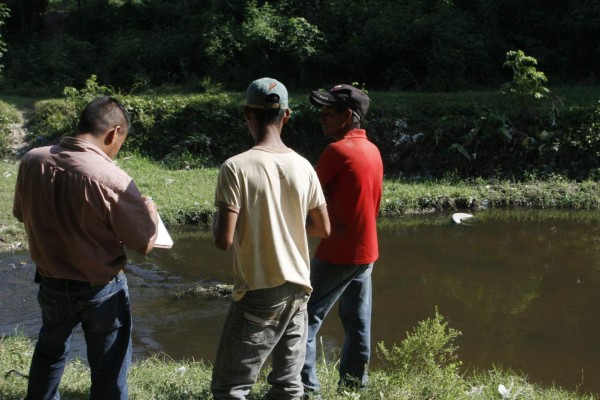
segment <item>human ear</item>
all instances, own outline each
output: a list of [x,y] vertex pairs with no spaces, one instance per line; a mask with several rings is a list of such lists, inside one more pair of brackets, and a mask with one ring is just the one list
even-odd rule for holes
[[347,108],[345,112],[345,119],[350,121],[351,122],[353,117],[353,113],[351,109]]
[[282,119],[282,123],[285,124],[289,119],[291,115],[291,110],[286,108]]
[[121,130],[121,126],[115,126],[114,128],[110,129],[106,135],[104,140],[106,145],[110,145],[114,143],[118,138]]
[[246,121],[249,121],[251,118],[252,113],[248,107],[244,107],[243,111]]

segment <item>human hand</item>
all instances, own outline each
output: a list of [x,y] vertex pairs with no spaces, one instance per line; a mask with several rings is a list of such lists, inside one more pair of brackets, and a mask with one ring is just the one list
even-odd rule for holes
[[213,240],[215,240],[217,236],[218,222],[218,218],[219,212],[218,210],[213,213],[211,223],[211,231]]
[[144,200],[145,204],[149,211],[151,215],[155,215],[157,212],[157,207],[155,203],[151,197],[142,195],[142,197]]

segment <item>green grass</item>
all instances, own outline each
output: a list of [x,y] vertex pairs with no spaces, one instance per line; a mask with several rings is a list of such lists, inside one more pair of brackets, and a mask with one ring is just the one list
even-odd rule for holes
[[[559,177],[543,180],[533,177],[525,182],[506,181],[462,180],[414,181],[391,179],[384,180],[384,191],[381,205],[382,227],[398,222],[390,222],[389,217],[406,224],[435,223],[435,217],[440,211],[462,210],[503,209],[534,210],[596,210],[600,209],[600,182],[591,181],[577,182],[568,181]],[[167,226],[186,224],[209,224],[214,208],[214,194],[218,171],[214,168],[174,170],[139,156],[130,154],[121,156],[117,161],[118,165],[130,174],[136,182],[141,192],[155,199],[161,217]],[[0,251],[7,251],[17,248],[26,249],[26,238],[21,224],[12,217],[12,200],[18,163],[6,160],[0,163]],[[595,218],[599,213],[588,213],[586,218]],[[430,215],[425,221],[422,215]]]
[[[594,181],[574,182],[555,177],[545,180],[533,178],[524,182],[509,181],[461,180],[444,180],[420,182],[392,179],[385,179],[380,215],[384,217],[393,217],[435,213],[435,211],[516,207],[531,209],[561,209],[594,210],[600,209],[600,183]],[[119,159],[119,165],[133,177],[142,192],[154,198],[165,223],[170,224],[193,223],[209,223],[213,210],[214,194],[218,170],[213,168],[182,170],[171,170],[141,157],[133,155]]]
[[381,209],[381,215],[386,216],[420,213],[457,209],[475,209],[515,207],[542,209],[600,209],[600,183],[592,181],[586,181],[578,183],[556,178],[549,180],[542,180],[532,179],[526,182],[473,180],[467,181],[443,181],[411,182],[399,180],[385,180]]
[[0,251],[8,251],[26,247],[27,240],[24,229],[22,224],[15,219],[12,214],[13,197],[17,171],[17,166],[16,162],[4,160],[0,162]]
[[214,168],[204,169],[175,170],[167,169],[159,163],[155,163],[136,155],[120,157],[117,164],[131,175],[142,193],[153,198],[157,206],[162,219],[167,225],[184,224],[208,224],[214,210],[214,196],[218,170]]
[[2,101],[21,111],[33,108],[34,104],[38,99],[23,96],[13,95],[0,94],[0,101]]
[[5,102],[0,99],[0,116],[3,120],[3,122],[8,123],[22,123],[23,121],[22,115],[16,107],[10,103]]
[[[383,343],[379,344],[375,355],[382,360],[382,367],[370,370],[370,383],[365,389],[358,391],[337,388],[337,361],[319,361],[317,372],[322,385],[322,394],[325,399],[433,399],[442,400],[472,399],[483,400],[496,399],[565,400],[594,399],[598,397],[566,391],[558,387],[544,387],[530,383],[525,376],[498,368],[487,371],[463,371],[461,362],[457,359],[454,339],[461,333],[449,328],[443,317],[436,312],[435,316],[418,324],[398,345],[387,346]],[[173,360],[164,354],[133,363],[128,376],[130,398],[143,400],[154,399],[174,400],[195,399],[210,399],[211,365],[203,361],[187,360]],[[27,373],[32,353],[33,342],[21,335],[0,337],[0,399],[21,399],[25,395],[27,382],[23,374]],[[88,399],[90,379],[89,370],[81,360],[77,359],[68,363],[61,384],[61,399]],[[264,368],[249,398],[256,400],[261,399],[268,389],[266,378],[269,368]],[[504,397],[498,392],[500,384],[509,391]]]

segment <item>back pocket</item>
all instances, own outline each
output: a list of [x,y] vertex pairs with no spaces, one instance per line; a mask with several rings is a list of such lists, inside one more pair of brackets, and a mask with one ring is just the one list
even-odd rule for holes
[[130,318],[130,311],[129,299],[124,289],[114,292],[109,295],[99,299],[83,301],[78,302],[80,309],[83,328],[87,331],[97,333],[108,332],[119,328],[125,324]]
[[254,307],[250,310],[244,312],[243,340],[255,344],[261,344],[272,340],[277,334],[280,323],[280,318],[282,313],[286,306],[285,302],[271,306],[262,308]]
[[42,311],[42,316],[44,325],[57,325],[61,323],[63,319],[61,311],[57,300],[45,293],[43,288],[41,285],[37,297],[38,304],[39,304]]

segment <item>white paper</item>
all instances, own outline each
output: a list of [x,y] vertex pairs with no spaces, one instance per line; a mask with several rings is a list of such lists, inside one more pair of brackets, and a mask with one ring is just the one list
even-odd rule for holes
[[161,248],[165,248],[170,249],[173,245],[173,241],[163,222],[161,218],[157,212],[158,224],[158,233],[156,241],[153,247]]

